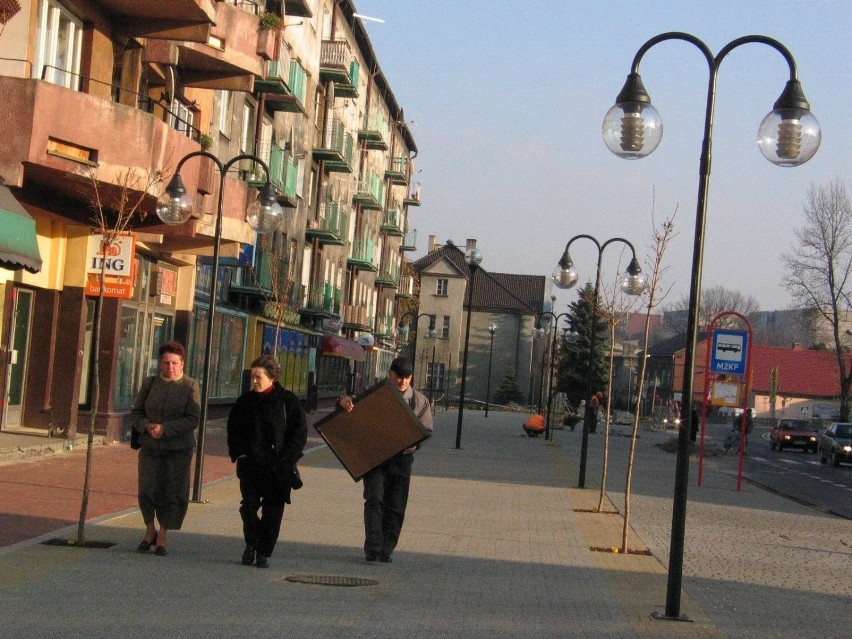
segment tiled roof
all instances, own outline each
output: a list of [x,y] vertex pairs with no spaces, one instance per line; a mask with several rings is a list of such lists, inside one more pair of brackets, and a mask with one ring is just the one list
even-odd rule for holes
[[[476,276],[473,292],[472,306],[474,310],[489,310],[519,313],[538,314],[542,312],[544,303],[546,280],[544,276],[497,273],[490,273],[480,266]],[[471,271],[464,259],[464,251],[454,245],[446,245],[411,263],[418,275],[440,260],[445,259],[450,262],[469,280]]]
[[[755,392],[768,393],[770,389],[770,373],[773,368],[778,367],[778,394],[817,397],[835,397],[840,395],[839,374],[836,352],[830,351],[823,351],[760,346],[752,346],[752,385]],[[848,353],[846,359],[848,365],[850,355]]]

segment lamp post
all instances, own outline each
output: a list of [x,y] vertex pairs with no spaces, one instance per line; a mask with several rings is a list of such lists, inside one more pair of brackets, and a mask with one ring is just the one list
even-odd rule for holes
[[402,328],[404,319],[408,317],[413,318],[414,330],[414,337],[409,347],[411,354],[411,360],[413,365],[416,359],[417,328],[419,324],[419,320],[423,317],[427,317],[430,319],[428,336],[434,336],[435,332],[435,317],[427,313],[422,313],[418,314],[414,311],[409,311],[400,316],[400,323],[399,327]]
[[486,396],[485,409],[485,417],[488,417],[490,397],[491,374],[492,370],[493,343],[494,339],[494,335],[497,329],[497,325],[491,324],[488,329],[490,334],[489,358],[487,380]]
[[591,235],[579,234],[570,239],[558,264],[552,274],[553,284],[562,289],[568,289],[576,284],[578,277],[569,254],[570,245],[576,240],[583,238],[591,240],[595,245],[598,251],[595,283],[591,308],[587,380],[585,397],[587,398],[586,412],[583,421],[580,468],[579,472],[578,487],[584,489],[588,448],[588,438],[590,427],[590,401],[594,376],[594,358],[597,327],[597,312],[603,251],[612,243],[619,242],[628,246],[633,256],[621,281],[621,289],[628,295],[638,295],[644,290],[645,282],[633,245],[627,240],[619,237],[609,239],[602,244]]
[[261,190],[260,197],[247,208],[246,220],[253,230],[261,235],[278,229],[283,221],[283,210],[277,201],[275,191],[270,182],[268,167],[260,158],[247,154],[238,155],[224,164],[214,155],[205,151],[196,151],[188,154],[179,161],[169,184],[157,202],[157,214],[161,221],[170,225],[180,225],[188,220],[192,212],[193,205],[180,176],[180,171],[185,162],[194,157],[206,157],[213,161],[217,168],[220,176],[214,234],[213,259],[202,378],[200,415],[192,497],[193,502],[201,501],[201,491],[206,423],[210,385],[210,371],[219,259],[222,230],[223,194],[226,174],[232,165],[244,159],[255,161],[263,168],[268,180]]
[[472,298],[473,286],[477,270],[483,258],[481,251],[474,247],[470,247],[465,253],[465,262],[467,263],[470,273],[470,278],[468,282],[468,288],[467,313],[462,368],[462,376],[460,389],[456,439],[455,448],[460,450],[461,442],[466,381],[472,306]]
[[[571,314],[567,312],[556,315],[552,312],[544,311],[538,315],[537,320],[538,330],[545,334],[544,326],[540,326],[541,320],[544,316],[551,316],[553,323],[550,339],[550,350],[547,358],[548,362],[547,395],[547,407],[545,421],[545,440],[548,441],[552,439],[552,432],[550,426],[550,422],[552,403],[552,390],[553,372],[555,361],[555,354],[556,334],[560,318],[567,317]],[[542,352],[542,387],[540,393],[539,411],[541,411],[543,403],[543,392],[545,387],[544,380],[544,368],[545,354]]]
[[[763,120],[758,129],[758,147],[769,161],[780,166],[796,166],[808,161],[817,152],[821,137],[818,122],[812,114],[798,78],[795,60],[787,48],[776,40],[765,36],[751,35],[735,39],[723,47],[715,57],[705,43],[689,33],[669,32],[651,38],[637,51],[625,84],[604,120],[603,135],[607,148],[624,159],[639,159],[651,153],[662,138],[662,122],[643,85],[638,70],[643,56],[652,46],[667,40],[683,40],[697,47],[705,57],[709,70],[702,148],[699,165],[699,180],[688,312],[687,335],[682,384],[683,414],[691,415],[693,400],[694,355],[697,340],[704,238],[711,161],[712,131],[717,77],[720,64],[731,51],[744,44],[754,43],[768,45],[780,53],[788,65],[789,79],[770,113]],[[659,618],[680,619],[680,601],[682,578],[687,486],[688,482],[689,428],[681,428],[679,432],[672,520],[666,605],[665,614],[654,613]]]
[[[432,406],[433,394],[434,383],[435,375],[435,367],[436,345],[437,344],[433,343],[432,353],[431,370],[431,374],[429,377],[429,400],[430,406]],[[433,338],[435,337],[433,334]]]

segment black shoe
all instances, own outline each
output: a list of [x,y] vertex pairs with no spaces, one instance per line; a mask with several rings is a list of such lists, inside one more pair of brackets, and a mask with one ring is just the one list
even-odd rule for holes
[[148,552],[151,548],[151,547],[155,545],[157,540],[157,536],[155,533],[153,540],[149,542],[144,539],[138,544],[136,551],[141,553]]
[[247,544],[245,549],[242,555],[242,561],[241,559],[243,565],[252,565],[255,560],[255,552],[256,550],[254,546]]
[[381,554],[378,556],[378,560],[383,563],[392,563],[393,559],[392,558],[389,554]]
[[168,555],[168,552],[165,546],[159,546],[159,545],[155,547],[155,555],[163,557]]
[[375,553],[368,552],[366,553],[365,554],[365,558],[367,562],[374,562],[378,560],[379,558],[377,554]]
[[269,568],[269,558],[262,555],[258,554],[256,558],[256,566],[259,568]]

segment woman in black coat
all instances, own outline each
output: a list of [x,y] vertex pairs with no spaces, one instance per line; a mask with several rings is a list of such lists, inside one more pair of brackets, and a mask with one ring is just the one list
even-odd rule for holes
[[282,388],[277,380],[280,375],[280,366],[272,356],[261,356],[251,363],[251,390],[241,395],[230,411],[227,426],[227,437],[230,459],[236,462],[236,474],[239,479],[242,498],[240,510],[246,547],[241,559],[244,565],[256,564],[258,568],[267,568],[279,534],[285,503],[290,503],[290,491],[302,485],[296,473],[296,464],[306,444],[307,430],[304,412],[296,395]]

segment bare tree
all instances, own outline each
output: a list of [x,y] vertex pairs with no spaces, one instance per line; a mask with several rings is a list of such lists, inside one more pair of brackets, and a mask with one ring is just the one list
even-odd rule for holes
[[[706,329],[717,314],[724,311],[736,311],[747,316],[759,310],[759,304],[754,297],[720,286],[715,286],[702,290],[700,306],[697,319],[699,331]],[[687,329],[687,313],[689,302],[688,296],[683,296],[676,302],[664,309],[664,326],[670,334],[677,335],[685,333]],[[717,328],[733,328],[736,321],[735,316],[730,316],[717,323]]]
[[644,336],[637,393],[638,399],[634,416],[625,482],[625,496],[621,552],[627,552],[627,546],[631,501],[631,490],[636,444],[638,433],[647,362],[651,315],[654,308],[664,300],[670,290],[662,291],[662,278],[667,269],[663,264],[663,258],[669,242],[675,237],[673,220],[678,210],[675,210],[671,217],[663,221],[659,227],[654,226],[650,248],[652,253],[646,265],[648,274],[647,285],[644,295],[646,313],[645,317]]
[[852,288],[852,208],[846,186],[837,178],[824,186],[810,186],[803,210],[805,218],[804,224],[795,230],[796,245],[791,252],[782,256],[787,272],[784,283],[790,289],[796,306],[805,309],[815,309],[818,316],[826,321],[830,327],[832,341],[838,362],[840,389],[840,420],[847,421],[850,415],[850,384],[852,380],[852,364],[846,356],[848,349],[845,338],[846,316],[850,309],[850,294]]
[[[294,284],[291,274],[291,260],[295,259],[295,255],[289,255],[289,248],[286,244],[286,235],[277,230],[273,233],[261,235],[259,243],[264,259],[265,268],[267,273],[254,272],[255,282],[267,301],[263,314],[275,321],[275,330],[272,356],[278,359],[279,335],[286,316]],[[266,275],[268,275],[268,288],[266,284]]]
[[640,301],[641,297],[629,296],[622,291],[620,284],[623,276],[619,275],[611,286],[603,287],[601,310],[605,312],[609,330],[609,373],[607,380],[604,437],[603,458],[600,485],[599,503],[594,512],[602,512],[605,497],[608,466],[608,457],[613,386],[616,333],[617,328]]
[[[121,235],[126,235],[136,215],[144,215],[142,208],[145,201],[157,197],[154,188],[162,182],[166,169],[150,169],[143,173],[131,168],[116,177],[114,184],[104,186],[98,179],[95,168],[86,170],[84,176],[88,183],[85,195],[88,199],[92,212],[91,220],[93,231],[101,235],[101,253],[106,257]],[[87,451],[82,499],[78,524],[76,545],[86,546],[85,524],[90,493],[94,435],[100,394],[100,345],[106,264],[108,260],[102,259],[99,277],[99,293],[95,303],[93,342],[92,349],[95,354],[92,369],[92,381],[91,414],[87,440]]]

